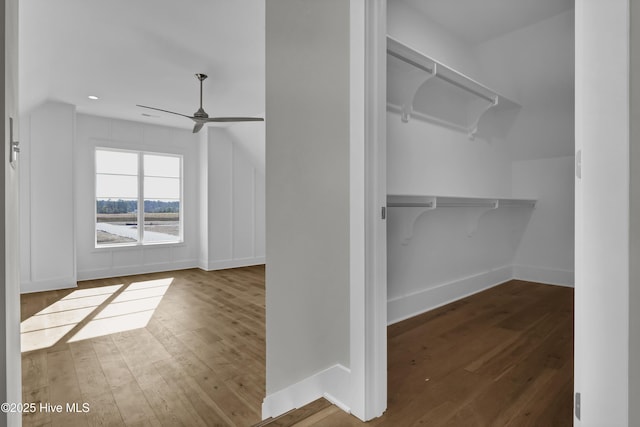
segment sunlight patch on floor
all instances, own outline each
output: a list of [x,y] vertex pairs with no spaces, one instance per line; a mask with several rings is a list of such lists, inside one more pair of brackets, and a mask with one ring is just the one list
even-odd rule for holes
[[[25,320],[21,324],[22,352],[37,350],[53,346],[68,335],[73,334],[66,342],[72,342],[145,327],[150,320],[174,278],[166,278],[137,282],[127,285],[120,284],[101,287],[76,290]],[[87,323],[74,333],[80,323],[88,319]],[[109,298],[113,299],[105,305]]]
[[132,283],[99,313],[72,337],[67,342],[73,342],[105,335],[146,327],[152,316],[170,285],[173,278]]

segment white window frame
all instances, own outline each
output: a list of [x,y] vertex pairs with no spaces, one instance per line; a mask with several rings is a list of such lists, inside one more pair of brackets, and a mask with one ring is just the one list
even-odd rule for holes
[[[93,220],[94,232],[94,246],[96,249],[143,246],[169,245],[184,244],[184,158],[183,154],[143,150],[125,149],[100,146],[94,147],[94,187],[93,208],[94,216]],[[138,181],[138,195],[137,200],[138,204],[137,215],[137,242],[99,244],[97,240],[97,182],[97,153],[100,151],[108,151],[115,152],[132,153],[137,155],[138,167],[137,175]],[[179,212],[179,234],[177,240],[158,242],[144,242],[144,202],[145,198],[144,189],[144,180],[145,176],[144,165],[144,155],[163,156],[177,158],[179,159],[179,202],[180,207]]]

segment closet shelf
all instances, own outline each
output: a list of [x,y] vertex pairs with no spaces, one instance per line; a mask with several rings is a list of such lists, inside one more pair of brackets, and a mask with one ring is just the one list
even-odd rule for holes
[[518,107],[519,104],[506,98],[485,86],[447,66],[421,53],[387,35],[387,79],[388,89],[387,110],[399,113],[403,122],[408,122],[410,118],[420,119],[465,132],[472,138],[477,132],[479,123],[484,114],[491,109],[497,109]]
[[387,195],[387,207],[421,207],[433,209],[448,207],[481,207],[495,209],[505,207],[511,207],[532,208],[536,206],[536,199],[498,198],[483,198],[461,197],[437,196],[407,195]]
[[467,234],[469,238],[474,235],[478,228],[480,220],[485,214],[500,208],[534,208],[537,201],[533,199],[505,198],[487,198],[411,195],[387,195],[387,208],[408,208],[408,221],[405,222],[402,233],[403,238],[402,244],[407,245],[413,237],[417,220],[425,213],[440,208],[479,208],[469,212],[467,216]]

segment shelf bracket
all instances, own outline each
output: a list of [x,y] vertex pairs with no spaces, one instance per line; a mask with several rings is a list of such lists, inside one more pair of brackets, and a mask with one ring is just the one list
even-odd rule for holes
[[470,140],[474,140],[478,130],[479,123],[483,116],[488,111],[492,108],[497,106],[499,102],[499,96],[495,94],[493,102],[489,103],[480,110],[475,120],[471,126],[469,131],[468,136]]
[[410,117],[412,113],[412,105],[408,103],[405,103],[401,108],[400,117],[401,115],[401,121],[404,123],[408,123]]
[[414,204],[404,205],[402,204],[393,206],[395,205],[393,203],[389,203],[388,208],[402,208],[402,210],[407,216],[403,221],[402,240],[401,244],[406,247],[414,235],[416,222],[425,213],[436,209],[437,205],[437,197],[429,197],[426,199]]
[[413,111],[413,107],[417,93],[420,87],[424,85],[427,81],[436,76],[437,70],[437,64],[434,64],[433,68],[430,73],[426,74],[426,70],[420,69],[420,72],[413,73],[407,76],[403,84],[401,98],[403,101],[400,110],[401,121],[404,123],[408,123]]
[[430,207],[415,207],[403,208],[410,211],[410,217],[405,223],[403,233],[403,238],[401,243],[403,246],[407,246],[413,237],[415,233],[415,226],[418,219],[425,213],[436,209],[434,202],[434,206]]
[[478,208],[478,210],[473,209],[468,212],[467,217],[467,237],[471,238],[477,232],[481,218],[485,216],[489,212],[496,210],[499,206],[499,200],[494,200],[492,206],[486,207]]

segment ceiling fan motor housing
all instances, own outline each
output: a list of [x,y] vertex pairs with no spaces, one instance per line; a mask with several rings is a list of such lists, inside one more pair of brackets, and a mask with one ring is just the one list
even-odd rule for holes
[[201,106],[194,114],[193,116],[196,118],[208,118],[209,116],[203,109]]

